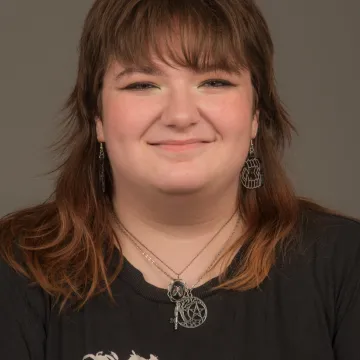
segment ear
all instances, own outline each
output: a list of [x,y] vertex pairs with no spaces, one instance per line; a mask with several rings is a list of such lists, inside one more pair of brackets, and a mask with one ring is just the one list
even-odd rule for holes
[[95,120],[96,124],[96,128],[97,140],[100,142],[105,142],[105,140],[103,128],[103,124],[102,120],[98,117],[96,117]]
[[255,139],[257,135],[259,123],[259,110],[256,110],[256,111],[253,118],[251,126],[251,135],[252,139]]

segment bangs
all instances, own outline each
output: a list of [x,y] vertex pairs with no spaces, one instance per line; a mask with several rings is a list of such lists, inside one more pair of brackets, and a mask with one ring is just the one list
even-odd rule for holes
[[119,3],[108,25],[107,44],[107,58],[116,61],[125,66],[155,67],[154,60],[157,59],[170,66],[186,67],[196,71],[223,70],[229,72],[240,72],[246,65],[243,34],[240,33],[241,25],[235,14],[213,0],[138,0],[128,2],[119,8]]

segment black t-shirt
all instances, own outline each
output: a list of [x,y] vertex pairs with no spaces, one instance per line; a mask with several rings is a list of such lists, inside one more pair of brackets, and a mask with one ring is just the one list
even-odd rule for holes
[[[300,246],[283,260],[279,259],[267,278],[259,288],[243,292],[221,290],[211,291],[217,280],[213,280],[194,290],[194,295],[200,298],[207,306],[208,314],[206,321],[199,327],[190,329],[180,326],[176,332],[170,320],[174,315],[174,304],[169,301],[166,290],[160,289],[146,283],[141,273],[128,262],[112,286],[116,304],[112,303],[106,294],[99,295],[88,302],[81,311],[58,314],[58,308],[52,308],[51,298],[37,287],[29,287],[26,279],[17,274],[4,263],[0,262],[0,359],[33,360],[81,360],[85,359],[108,360],[182,360],[186,359],[227,360],[312,360],[351,360],[360,359],[360,223],[337,216],[310,212],[304,222]],[[241,252],[234,261],[241,261]]]

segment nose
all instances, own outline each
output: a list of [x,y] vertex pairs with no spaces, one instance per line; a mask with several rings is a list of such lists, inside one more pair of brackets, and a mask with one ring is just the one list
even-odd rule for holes
[[184,129],[192,126],[196,124],[198,120],[199,115],[196,109],[194,94],[191,94],[190,90],[182,88],[177,88],[169,92],[167,100],[165,109],[162,115],[162,123],[166,126],[178,129]]

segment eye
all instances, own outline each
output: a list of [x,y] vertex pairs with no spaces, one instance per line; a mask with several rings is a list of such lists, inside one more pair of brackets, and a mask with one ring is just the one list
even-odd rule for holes
[[203,83],[202,85],[208,87],[215,87],[215,88],[219,87],[234,86],[232,83],[226,80],[216,79],[210,79]]
[[129,90],[142,91],[153,88],[156,86],[150,83],[145,83],[137,82],[139,83],[134,83],[129,85],[122,89],[123,90]]

